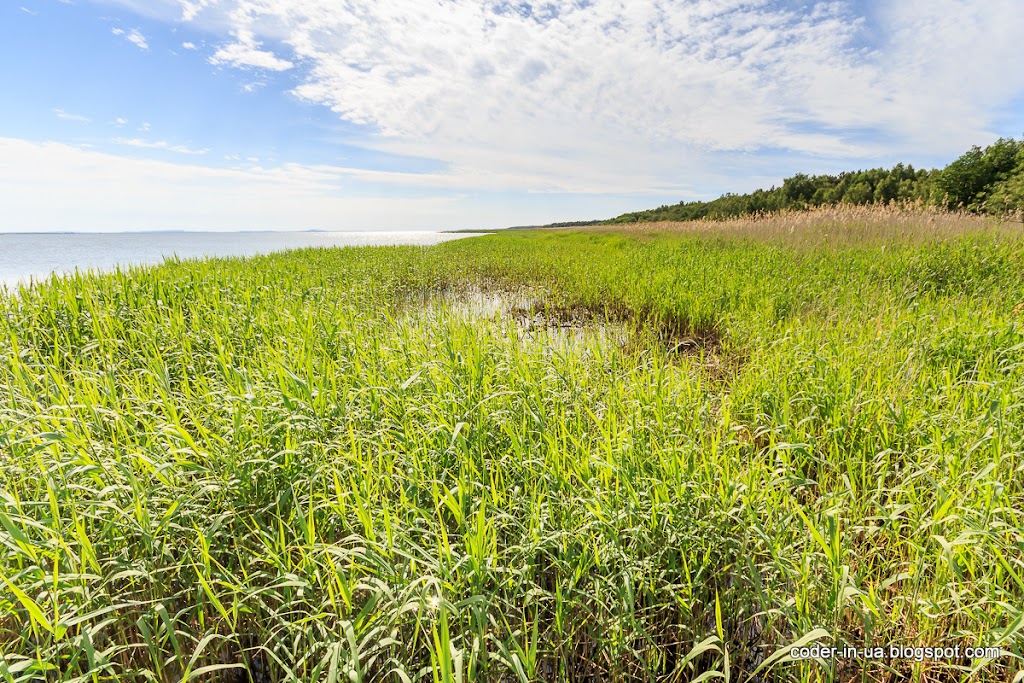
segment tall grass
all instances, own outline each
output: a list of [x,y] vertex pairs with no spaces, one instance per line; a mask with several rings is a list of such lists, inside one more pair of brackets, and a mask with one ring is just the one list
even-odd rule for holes
[[[1012,678],[1024,649],[1024,246],[1009,225],[992,230],[959,224],[941,238],[823,242],[781,230],[502,234],[430,247],[307,250],[254,258],[180,262],[108,274],[65,276],[0,299],[0,677],[7,681],[207,680],[450,681],[846,680]],[[995,660],[785,662],[788,643],[997,646],[1006,654]],[[524,331],[514,315],[476,315],[456,294],[481,288],[512,293],[528,287],[549,319],[577,310],[589,326],[568,339],[554,325]],[[599,333],[604,317],[629,329],[629,344]],[[908,230],[929,231],[927,216]]]
[[[839,204],[805,210],[788,210],[720,220],[667,221],[631,224],[626,229],[632,234],[675,232],[698,232],[706,236],[721,236],[736,239],[746,239],[783,241],[791,245],[859,245],[891,242],[932,242],[957,238],[962,236],[999,232],[1012,235],[1020,230],[1020,216],[1015,216],[1002,220],[970,213],[946,211],[920,203],[891,203],[870,205]],[[616,231],[625,229],[622,225],[592,226],[589,231]]]

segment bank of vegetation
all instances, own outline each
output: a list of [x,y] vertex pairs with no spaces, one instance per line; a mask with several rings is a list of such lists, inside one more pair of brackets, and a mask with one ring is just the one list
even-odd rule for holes
[[895,204],[1013,218],[1019,221],[1024,214],[1024,140],[1001,138],[985,148],[976,146],[942,169],[925,170],[902,164],[892,167],[822,175],[798,174],[784,180],[782,185],[745,194],[728,193],[712,201],[691,201],[623,214],[612,219],[555,223],[545,227],[575,227],[604,224],[624,224],[669,221],[713,220],[786,211],[804,210],[841,204],[854,206]]
[[[505,233],[430,247],[307,250],[252,258],[178,262],[108,274],[64,276],[0,299],[0,681],[462,681],[903,680],[1010,680],[1024,653],[1024,252],[1018,226],[969,215],[832,210],[758,220],[620,231]],[[781,657],[793,643],[1001,648],[996,659],[788,662]]]

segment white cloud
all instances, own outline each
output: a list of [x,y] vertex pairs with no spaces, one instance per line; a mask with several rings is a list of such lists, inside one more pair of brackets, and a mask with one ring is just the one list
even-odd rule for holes
[[[355,181],[334,169],[287,165],[271,168],[224,169],[162,161],[128,158],[58,143],[40,143],[0,137],[0,231],[187,229],[229,230],[248,229],[434,229],[508,225],[511,210],[518,202],[487,204],[455,194],[445,197],[406,196],[392,193],[368,197],[360,190],[347,187]],[[526,210],[520,208],[516,217],[528,221],[542,221],[551,215],[551,208]],[[560,215],[566,218],[579,215],[580,206],[569,209],[562,207]],[[599,216],[613,209],[606,204]]]
[[249,32],[241,31],[236,42],[224,46],[217,50],[209,59],[210,63],[216,65],[229,65],[237,68],[250,67],[275,71],[285,71],[295,67],[292,62],[278,58],[273,52],[260,49],[261,43],[255,40]]
[[182,48],[189,50],[197,50],[198,48],[194,43],[186,41],[182,43]]
[[129,146],[144,149],[155,149],[190,155],[204,155],[208,153],[207,149],[198,150],[189,148],[185,146],[172,144],[165,141],[148,141],[137,138],[117,138],[113,141],[117,144]]
[[19,9],[23,12],[28,14],[32,16],[38,16],[38,12],[32,10],[26,7],[22,6],[21,5]]
[[180,0],[181,19],[234,38],[210,59],[213,64],[284,71],[302,64],[305,76],[294,92],[301,98],[332,108],[343,120],[368,127],[358,142],[386,151],[438,159],[450,165],[453,176],[519,178],[535,190],[599,190],[651,181],[665,187],[737,161],[737,156],[762,149],[800,159],[833,159],[841,167],[882,158],[957,155],[965,146],[994,137],[994,113],[1024,93],[1024,70],[1018,69],[1018,28],[1024,24],[1024,2],[995,0],[983,5],[966,0],[842,1],[799,5],[765,0],[559,0],[513,3],[502,0],[450,0],[442,4],[406,0]]
[[142,50],[149,50],[149,45],[146,39],[136,28],[129,31],[116,27],[111,29],[112,35],[124,37],[128,41],[135,45]]
[[117,117],[112,124],[118,127],[123,127],[129,122],[123,117]]
[[203,10],[210,5],[215,3],[217,0],[181,0],[182,16],[182,21],[191,21]]
[[138,129],[139,132],[146,132],[150,131],[152,125],[148,122],[143,122]]
[[70,113],[60,108],[55,108],[53,111],[58,119],[83,123],[90,123],[91,119],[81,115]]
[[509,190],[599,192],[644,188],[693,197],[686,184],[703,194],[776,182],[781,172],[839,170],[894,162],[943,163],[970,146],[1021,130],[1001,130],[999,118],[1024,96],[1024,70],[1019,69],[1019,27],[1024,25],[1024,4],[1018,0],[842,0],[800,3],[782,0],[448,0],[440,4],[416,0],[103,0],[161,20],[191,22],[226,41],[211,62],[239,68],[294,69],[297,96],[330,108],[343,120],[365,126],[344,142],[392,153],[439,160],[448,170],[428,176],[389,176],[380,182],[424,183],[470,188],[509,182]]

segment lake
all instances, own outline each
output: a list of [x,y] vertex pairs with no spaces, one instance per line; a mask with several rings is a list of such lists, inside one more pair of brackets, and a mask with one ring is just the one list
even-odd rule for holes
[[302,232],[220,233],[203,232],[175,233],[90,233],[56,234],[0,233],[0,287],[15,288],[18,284],[42,280],[56,273],[90,270],[108,271],[118,266],[157,264],[169,257],[188,258],[251,255],[307,247],[394,245],[430,245],[474,235],[418,231],[389,231],[385,232]]

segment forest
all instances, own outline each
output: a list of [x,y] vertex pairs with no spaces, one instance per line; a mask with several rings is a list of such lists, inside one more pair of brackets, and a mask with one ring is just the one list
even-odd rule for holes
[[797,174],[784,180],[781,186],[745,194],[728,193],[712,201],[691,201],[623,214],[608,220],[552,224],[548,227],[573,227],[590,224],[617,224],[708,219],[712,220],[785,210],[796,210],[839,204],[855,205],[901,203],[921,204],[972,213],[1004,216],[1024,213],[1024,139],[1001,138],[987,147],[975,146],[943,169],[916,169],[911,165],[898,164],[889,169],[879,168],[828,175]]

